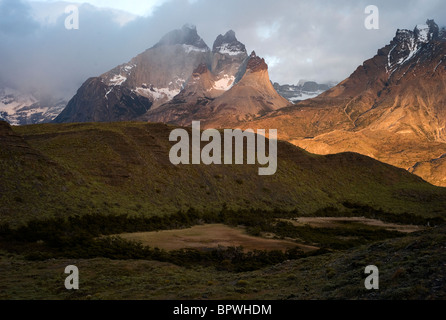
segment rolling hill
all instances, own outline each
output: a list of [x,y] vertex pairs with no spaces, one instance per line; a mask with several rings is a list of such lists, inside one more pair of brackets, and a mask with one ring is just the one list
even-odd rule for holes
[[328,207],[342,208],[345,202],[362,204],[396,213],[405,212],[423,216],[436,216],[445,214],[446,190],[430,185],[418,177],[402,170],[355,153],[321,156],[311,154],[286,142],[278,142],[278,170],[274,176],[258,176],[258,165],[172,165],[169,160],[169,151],[173,143],[169,141],[169,135],[173,127],[162,124],[126,123],[47,124],[11,128],[7,123],[1,121],[0,132],[0,220],[0,224],[7,222],[14,225],[46,217],[78,215],[96,213],[111,215],[118,214],[150,216],[170,213],[194,207],[199,210],[210,211],[220,210],[224,206],[236,209],[259,208],[265,210],[297,210],[304,215]]

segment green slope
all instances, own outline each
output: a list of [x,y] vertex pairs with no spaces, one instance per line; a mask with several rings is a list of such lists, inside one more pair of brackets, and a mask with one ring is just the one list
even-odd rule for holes
[[313,155],[282,141],[278,145],[278,172],[273,176],[258,176],[258,165],[173,166],[168,157],[172,144],[167,138],[174,127],[161,124],[133,123],[98,123],[26,126],[10,128],[4,121],[0,125],[0,223],[8,222],[15,225],[45,217],[49,217],[91,213],[137,215],[151,216],[171,213],[193,207],[199,210],[216,211],[225,206],[233,209],[250,208],[292,210],[296,209],[302,214],[309,214],[327,207],[343,208],[343,202],[357,203],[394,213],[406,212],[427,217],[442,216],[446,213],[446,189],[435,187],[404,171],[357,154],[349,153],[326,156]]

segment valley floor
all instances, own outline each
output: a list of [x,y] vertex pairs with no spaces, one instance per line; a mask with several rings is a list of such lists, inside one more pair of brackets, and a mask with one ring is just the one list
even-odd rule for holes
[[[188,268],[167,263],[142,260],[79,259],[52,259],[44,261],[27,261],[22,256],[0,251],[0,299],[118,299],[123,300],[132,299],[217,299],[355,299],[446,299],[446,226],[413,233],[405,237],[383,241],[342,251],[286,262],[254,271],[237,273],[217,270],[212,267],[193,266]],[[376,265],[380,271],[380,290],[369,291],[364,288],[364,268],[369,265]],[[80,291],[67,291],[64,286],[65,275],[64,270],[67,265],[77,265],[80,273]]]
[[143,245],[168,250],[175,250],[188,248],[197,249],[215,249],[219,247],[238,247],[242,246],[246,251],[259,250],[279,250],[283,251],[297,246],[305,251],[317,250],[318,248],[295,243],[291,241],[250,236],[245,232],[245,228],[240,227],[234,228],[221,224],[212,224],[208,225],[201,225],[186,229],[149,232],[128,233],[118,235],[124,239],[142,242]]

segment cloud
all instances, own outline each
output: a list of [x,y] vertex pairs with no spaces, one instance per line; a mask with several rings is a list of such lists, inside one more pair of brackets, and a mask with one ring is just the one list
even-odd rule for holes
[[[171,0],[111,0],[70,0],[70,3],[83,4],[87,3],[94,6],[98,8],[104,8],[113,9],[121,11],[125,11],[134,15],[144,16],[148,16],[152,14],[155,9],[164,3]],[[57,0],[30,0],[30,2],[34,2],[46,4],[50,3],[57,6],[64,3]]]
[[276,35],[280,28],[280,23],[277,21],[275,21],[275,22],[269,25],[265,25],[261,24],[257,29],[257,35],[260,39],[260,40],[264,41],[273,37]]
[[[225,1],[187,0],[175,0],[156,2],[151,15],[134,16],[125,23],[120,23],[116,18],[116,11],[100,9],[88,4],[80,5],[80,30],[68,30],[64,28],[65,14],[53,14],[51,20],[46,22],[42,17],[59,3],[40,3],[40,15],[36,14],[36,3],[31,7],[22,1],[0,0],[0,62],[0,76],[6,82],[43,93],[71,97],[88,77],[97,76],[120,64],[124,63],[153,45],[166,33],[187,23],[196,25],[199,33],[210,47],[217,36],[231,29],[235,31],[239,40],[245,44],[249,52],[255,50],[257,54],[270,60],[270,75],[272,80],[282,83],[297,83],[301,78],[321,82],[335,80],[340,81],[347,77],[365,60],[375,55],[377,50],[390,42],[398,28],[413,29],[416,24],[423,23],[429,18],[433,18],[441,25],[446,25],[446,2],[442,0],[397,0],[393,1],[375,0],[374,4],[380,9],[380,30],[367,30],[364,26],[365,15],[364,10],[370,3],[364,0],[311,1],[229,0]],[[113,1],[110,5],[122,4],[123,9],[128,1]]]
[[280,59],[279,57],[266,55],[265,57],[264,57],[267,64],[268,64],[269,68],[273,68],[280,63]]
[[[65,14],[65,10],[68,5],[72,5],[80,6],[76,3],[58,2],[60,1],[49,4],[44,2],[30,2],[31,8],[32,8],[31,13],[34,19],[44,26],[53,25],[53,26],[57,23],[60,16]],[[123,26],[128,23],[135,20],[139,16],[129,12],[117,9],[111,8],[96,8],[97,11],[107,11],[113,14],[113,20],[121,26]]]
[[31,8],[28,4],[23,2],[20,0],[0,0],[0,33],[16,36],[17,35],[26,35],[35,31],[40,25],[35,21],[31,15]]

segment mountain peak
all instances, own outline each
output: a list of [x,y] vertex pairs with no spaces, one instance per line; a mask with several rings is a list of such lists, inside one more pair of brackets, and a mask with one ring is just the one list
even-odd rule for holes
[[417,25],[414,30],[414,33],[418,41],[425,43],[435,39],[438,38],[439,32],[439,28],[437,24],[436,24],[434,20],[430,20],[428,19],[425,24]]
[[252,51],[251,56],[250,54],[249,60],[247,66],[247,70],[251,70],[253,72],[257,72],[263,70],[268,70],[268,66],[263,58],[261,58],[256,55],[255,51]]
[[405,29],[398,29],[396,35],[395,40],[400,43],[405,42],[410,42],[414,44],[422,44],[438,38],[440,30],[438,26],[434,20],[430,20],[428,19],[425,24],[420,24],[415,27],[413,31]]
[[215,41],[213,47],[213,52],[216,53],[227,54],[233,56],[243,54],[247,54],[245,45],[237,40],[235,32],[233,30],[229,30],[225,35],[219,35]]
[[438,25],[437,25],[433,19],[431,20],[428,19],[426,22],[426,23],[429,28],[429,33],[432,35],[431,40],[434,40],[438,38],[440,30]]
[[187,23],[183,25],[182,30],[192,30],[196,31],[197,29],[197,27],[196,26],[192,24]]
[[431,45],[432,41],[442,40],[442,36],[439,28],[434,20],[427,20],[425,24],[420,24],[415,27],[413,31],[405,29],[398,29],[395,37],[386,50],[379,50],[377,55],[387,55],[387,61],[386,70],[390,78],[394,74],[396,70],[415,58],[423,55],[430,54],[435,46]]
[[202,38],[198,35],[196,26],[188,24],[186,24],[180,29],[174,30],[166,34],[154,47],[155,48],[162,46],[181,45],[187,45],[195,47],[201,49],[205,49],[206,51],[210,50]]

